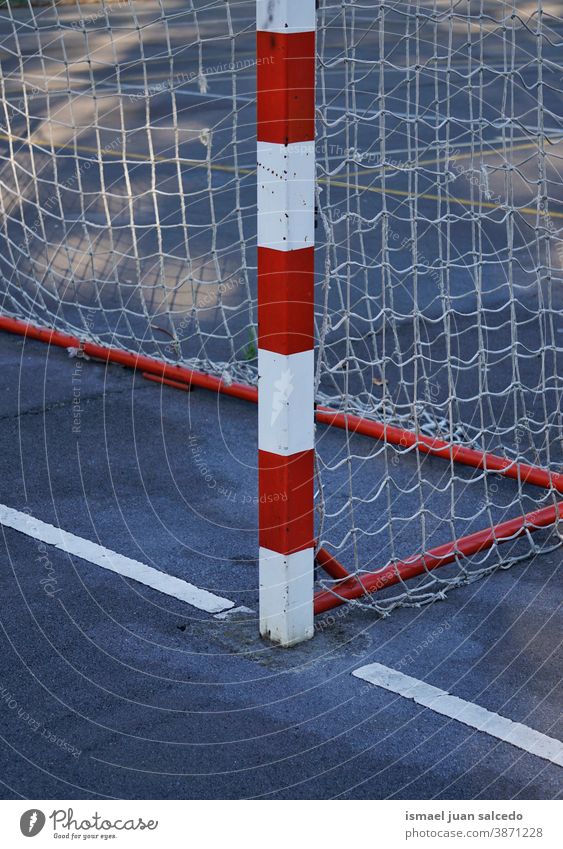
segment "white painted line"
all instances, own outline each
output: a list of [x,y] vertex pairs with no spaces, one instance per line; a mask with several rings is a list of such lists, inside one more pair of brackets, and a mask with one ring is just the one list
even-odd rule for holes
[[527,726],[509,719],[470,702],[465,701],[429,684],[377,663],[373,663],[354,670],[353,675],[379,687],[400,695],[445,716],[449,717],[506,742],[525,751],[563,767],[563,743],[557,739],[549,737]]
[[234,602],[197,587],[179,578],[169,575],[140,562],[119,554],[90,541],[53,526],[27,514],[0,504],[0,523],[17,531],[94,564],[185,602],[194,607],[210,613],[215,613],[234,607]]

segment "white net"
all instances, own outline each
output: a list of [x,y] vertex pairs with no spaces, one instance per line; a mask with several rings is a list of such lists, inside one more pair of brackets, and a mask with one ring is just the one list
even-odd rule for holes
[[[561,190],[563,134],[561,93],[563,22],[556,3],[468,1],[326,3],[319,12],[318,148],[320,241],[327,245],[323,283],[326,307],[319,329],[318,382],[332,406],[517,461],[559,470],[561,448],[562,259],[563,196]],[[339,451],[331,439],[318,447],[322,527],[319,541],[357,576],[556,502],[556,493],[421,454],[414,448],[349,436]],[[384,612],[396,604],[429,602],[453,585],[561,543],[556,531],[493,547],[393,587],[361,602]]]
[[[317,397],[321,404],[557,471],[561,460],[562,241],[561,159],[563,152],[560,85],[563,23],[555,3],[470,0],[320,2],[318,15]],[[2,312],[107,344],[252,382],[256,379],[255,3],[216,0],[100,0],[94,3],[6,0],[0,3],[1,116],[0,145]],[[360,577],[396,560],[557,502],[555,492],[422,455],[416,449],[318,428],[318,541]],[[385,612],[394,605],[426,602],[452,585],[561,543],[555,528],[483,551],[359,602]]]
[[104,0],[87,4],[5,0],[0,6],[2,81],[1,145],[2,229],[1,271],[6,295],[3,309],[112,345],[177,361],[190,361],[210,371],[222,370],[223,361],[234,371],[253,357],[253,304],[249,281],[255,274],[255,256],[248,257],[246,247],[255,237],[254,16],[252,5],[184,0]]

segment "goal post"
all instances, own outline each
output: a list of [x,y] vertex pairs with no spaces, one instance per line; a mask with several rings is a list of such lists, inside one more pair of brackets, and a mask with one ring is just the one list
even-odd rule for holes
[[315,102],[315,0],[257,0],[257,223],[258,269],[259,600],[261,635],[286,646],[313,637],[314,530],[314,250],[315,151],[314,146]]

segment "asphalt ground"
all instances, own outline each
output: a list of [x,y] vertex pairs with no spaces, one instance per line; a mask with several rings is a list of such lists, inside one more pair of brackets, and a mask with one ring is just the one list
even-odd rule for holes
[[[556,738],[561,738],[559,665],[561,556],[557,550],[451,592],[445,600],[419,609],[402,609],[381,620],[370,611],[347,606],[317,620],[314,640],[286,651],[260,641],[255,612],[219,619],[61,551],[3,527],[1,692],[3,797],[8,798],[556,798],[561,792],[561,768],[353,677],[352,671],[375,660]],[[86,361],[81,372],[79,433],[73,408],[73,378],[76,362],[63,351],[2,333],[1,499],[4,504],[208,589],[257,611],[256,507],[249,503],[256,495],[256,425],[254,406],[203,391],[185,393],[160,387],[123,368]],[[199,445],[212,479],[206,480],[190,447]]]

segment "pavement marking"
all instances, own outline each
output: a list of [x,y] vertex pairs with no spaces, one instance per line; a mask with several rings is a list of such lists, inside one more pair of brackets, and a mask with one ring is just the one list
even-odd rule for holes
[[167,574],[140,562],[122,555],[42,521],[30,515],[0,504],[0,524],[94,564],[185,602],[198,609],[211,613],[216,613],[234,607],[234,602],[216,595],[176,577]]
[[[521,144],[504,144],[501,138],[485,144],[497,144],[496,148],[491,146],[488,150],[478,150],[474,149],[468,152],[455,155],[423,159],[417,159],[413,162],[417,166],[435,164],[439,164],[445,161],[452,162],[467,159],[478,160],[486,156],[502,155],[505,150],[509,153],[516,151],[532,149],[538,149],[538,142],[528,142]],[[383,170],[397,170],[398,165],[414,164],[407,160],[403,162],[385,166],[381,165],[373,168],[363,168],[355,172],[350,176],[359,177],[366,174],[379,173]],[[475,142],[450,144],[452,149],[471,147],[475,148]],[[408,153],[407,148],[400,151],[387,151],[387,155],[395,155],[399,153]],[[548,142],[552,144],[559,144],[563,139],[558,139],[557,142]]]
[[373,663],[352,671],[354,676],[411,700],[420,705],[506,742],[525,751],[563,767],[563,743],[531,728],[452,695],[438,688],[393,669],[377,663]]

